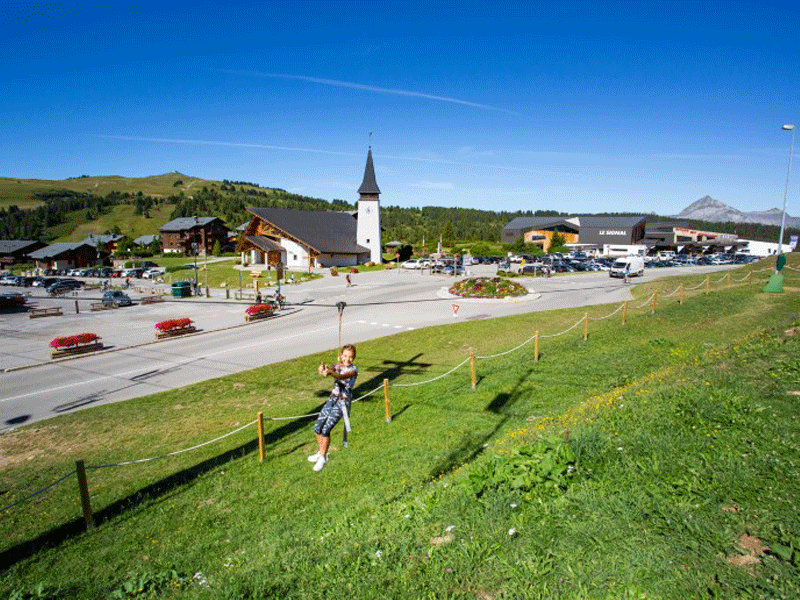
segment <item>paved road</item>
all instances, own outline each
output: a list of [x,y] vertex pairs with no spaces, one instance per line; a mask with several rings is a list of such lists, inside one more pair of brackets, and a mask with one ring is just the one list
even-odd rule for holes
[[[522,301],[454,299],[445,293],[454,278],[402,271],[353,274],[353,286],[348,288],[343,277],[326,277],[283,289],[290,305],[275,318],[245,324],[244,304],[224,299],[224,292],[216,290],[213,298],[185,299],[97,312],[88,311],[93,294],[89,292],[65,299],[31,297],[31,305],[63,307],[64,316],[30,319],[26,313],[0,314],[0,333],[4,342],[0,352],[2,390],[0,394],[0,430],[95,405],[119,401],[174,388],[337,347],[340,324],[336,302],[346,302],[342,321],[343,341],[358,342],[408,330],[460,321],[576,306],[619,302],[630,299],[630,286],[601,272],[521,280],[532,292]],[[48,343],[54,337],[88,331],[99,334],[109,351],[69,360],[51,361]],[[202,330],[199,334],[155,342],[153,325],[160,320],[187,316]],[[643,279],[719,269],[725,267],[693,267],[648,270]],[[475,275],[494,274],[494,267],[480,266],[471,268]],[[453,318],[453,304],[459,304],[458,317]]]

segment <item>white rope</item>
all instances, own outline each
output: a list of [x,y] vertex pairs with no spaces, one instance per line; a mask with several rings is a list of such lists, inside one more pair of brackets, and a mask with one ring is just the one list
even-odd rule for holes
[[98,469],[111,467],[124,466],[143,463],[172,456],[191,451],[216,442],[241,431],[246,428],[251,426],[258,421],[254,420],[236,429],[214,439],[194,446],[169,453],[164,454],[147,458],[116,463],[92,466],[87,465],[86,469]]
[[589,317],[590,320],[594,320],[594,321],[607,319],[613,316],[621,310],[625,306],[623,305],[625,304],[621,305],[614,311],[608,315],[603,317]]
[[635,309],[643,308],[644,307],[651,303],[652,300],[655,295],[655,293],[653,293],[643,304],[633,307]]
[[662,298],[669,298],[673,296],[679,292],[681,288],[681,287],[677,288],[672,292],[673,293],[663,295]]
[[584,321],[583,316],[581,319],[572,326],[565,330],[559,333],[551,335],[543,336],[539,336],[542,338],[550,338],[557,337],[563,335],[571,330],[575,328],[579,325]]
[[536,337],[536,333],[534,335],[527,339],[517,346],[507,351],[491,355],[481,356],[475,356],[476,359],[489,359],[504,356],[513,352],[519,349],[532,341]]
[[76,473],[76,471],[72,471],[43,488],[33,493],[28,496],[21,499],[0,509],[0,512],[3,512],[21,503],[31,499],[38,495],[39,495],[50,489]]
[[705,285],[705,280],[702,280],[697,286],[691,287],[684,287],[684,290],[694,290],[698,289],[704,285]]
[[433,382],[446,376],[454,372],[468,362],[470,358],[467,358],[459,364],[449,371],[429,380],[420,382],[416,382],[407,384],[395,384],[391,387],[409,387],[421,385]]
[[724,274],[719,280],[711,281],[712,284],[720,283],[726,279],[727,275],[728,274]]

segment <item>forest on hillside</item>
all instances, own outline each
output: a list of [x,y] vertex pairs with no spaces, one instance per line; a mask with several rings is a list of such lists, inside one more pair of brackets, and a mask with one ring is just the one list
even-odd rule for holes
[[[224,180],[220,185],[210,184],[188,196],[182,192],[164,197],[149,196],[142,193],[112,192],[104,196],[63,189],[37,193],[35,197],[43,203],[35,208],[21,209],[16,206],[0,209],[0,239],[41,240],[49,243],[56,237],[50,229],[66,222],[69,216],[79,214],[84,224],[93,221],[119,204],[131,204],[135,214],[149,219],[154,206],[171,205],[170,219],[197,215],[219,217],[232,229],[248,221],[251,216],[246,207],[263,207],[308,210],[348,211],[357,209],[357,204],[337,199],[330,201],[290,193],[280,189],[262,188],[249,183]],[[435,248],[440,238],[447,248],[457,242],[480,242],[499,243],[502,228],[517,216],[569,216],[552,210],[505,212],[464,208],[383,206],[380,211],[384,240],[419,246],[425,241],[428,250]],[[692,228],[738,234],[741,238],[765,241],[777,241],[779,227],[747,223],[712,223],[696,221],[684,221]],[[646,215],[650,221],[673,221],[668,217]],[[800,233],[796,228],[785,231],[785,240]],[[600,213],[596,216],[631,216],[631,213]],[[156,234],[163,223],[153,220],[151,233]]]

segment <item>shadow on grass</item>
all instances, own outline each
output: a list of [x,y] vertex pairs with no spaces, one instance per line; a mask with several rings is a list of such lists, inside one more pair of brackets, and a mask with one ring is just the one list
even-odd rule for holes
[[[172,491],[196,479],[207,472],[257,451],[258,445],[257,439],[252,440],[193,466],[177,472],[134,492],[94,513],[95,526],[99,526],[147,502],[164,497]],[[18,544],[0,552],[0,571],[6,569],[38,552],[58,545],[85,532],[84,518],[80,517],[43,533],[35,538]],[[291,421],[265,434],[265,445],[272,445],[284,438],[297,432],[316,420],[316,415]],[[318,412],[324,406],[320,404],[313,412]]]
[[432,469],[429,474],[429,478],[432,479],[445,475],[462,465],[472,461],[484,451],[489,442],[505,425],[511,417],[504,415],[489,432],[484,435],[479,436],[474,433],[470,433],[464,436],[460,444],[441,462]]

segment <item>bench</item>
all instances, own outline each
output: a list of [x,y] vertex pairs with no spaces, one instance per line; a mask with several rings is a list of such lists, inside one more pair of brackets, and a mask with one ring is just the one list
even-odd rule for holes
[[96,311],[110,309],[114,309],[119,307],[116,302],[111,303],[97,302],[92,302],[91,305],[91,310]]
[[61,316],[63,315],[61,307],[51,307],[49,308],[31,308],[29,311],[29,318],[34,318],[50,316]]
[[138,299],[140,304],[147,304],[161,302],[165,301],[163,295],[147,295],[142,297]]

